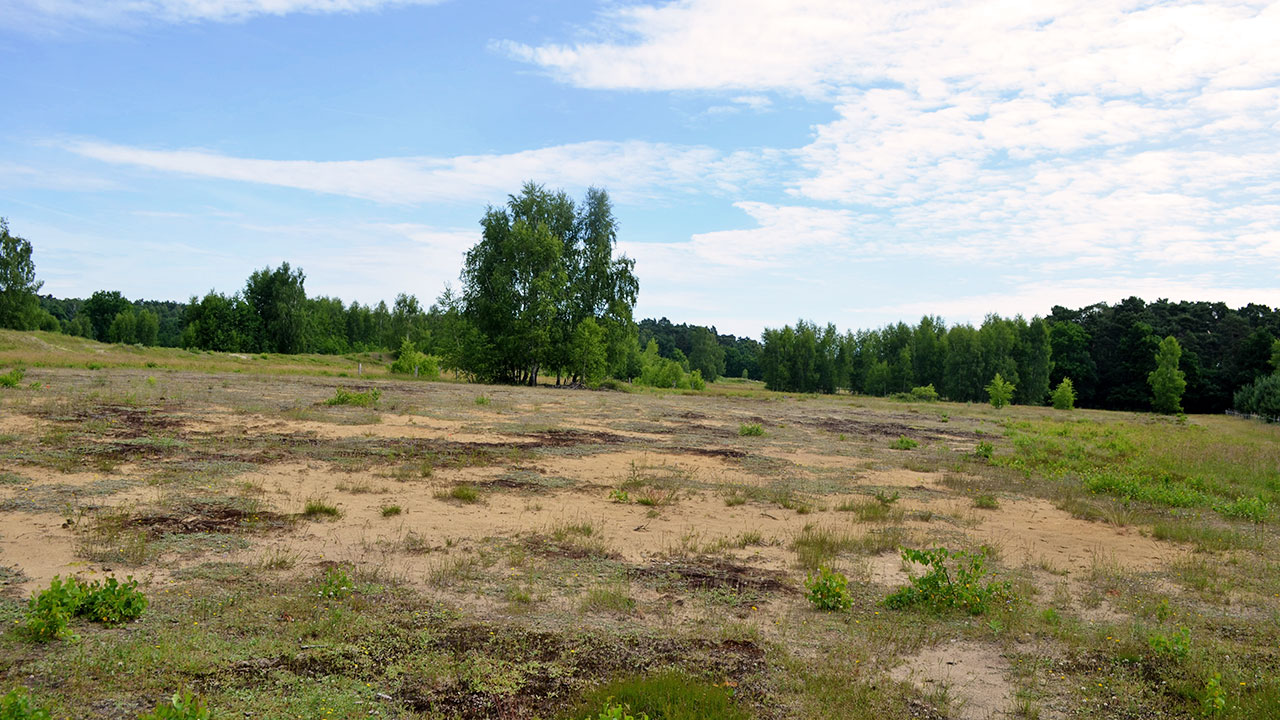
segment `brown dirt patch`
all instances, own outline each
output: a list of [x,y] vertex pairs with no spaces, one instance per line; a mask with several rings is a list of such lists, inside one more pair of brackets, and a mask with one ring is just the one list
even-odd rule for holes
[[984,720],[1006,716],[1013,703],[1014,688],[1006,678],[1010,665],[995,648],[975,642],[952,641],[941,645],[926,648],[905,659],[904,663],[890,672],[891,679],[910,683],[926,692],[944,688],[950,701],[948,717],[957,720]]
[[783,572],[742,565],[715,558],[702,557],[691,560],[657,561],[643,567],[632,568],[629,572],[630,577],[643,580],[658,581],[688,589],[719,589],[746,590],[764,593],[794,594],[798,592],[790,577]]

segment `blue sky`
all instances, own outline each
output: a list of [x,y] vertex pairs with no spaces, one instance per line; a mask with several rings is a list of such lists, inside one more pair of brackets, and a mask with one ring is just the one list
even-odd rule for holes
[[714,0],[650,3],[316,0],[0,0],[0,214],[32,244],[45,291],[64,297],[117,288],[132,298],[175,299],[240,288],[250,271],[286,260],[306,270],[308,293],[373,303],[405,290],[430,303],[457,276],[486,204],[499,204],[528,178],[579,196],[592,184],[610,190],[621,225],[620,248],[635,259],[642,288],[636,314],[711,325],[744,336],[803,317],[855,329],[937,313],[950,322],[980,321],[987,312],[1030,315],[1129,296],[1280,304],[1280,2],[899,2]]

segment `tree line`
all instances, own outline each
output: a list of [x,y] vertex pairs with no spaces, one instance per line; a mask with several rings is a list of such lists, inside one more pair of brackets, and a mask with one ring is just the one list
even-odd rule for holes
[[1079,406],[1115,410],[1150,410],[1154,404],[1152,375],[1159,367],[1158,355],[1172,356],[1172,348],[1161,349],[1161,340],[1173,337],[1177,344],[1176,370],[1182,374],[1181,407],[1188,412],[1217,413],[1232,407],[1237,392],[1274,373],[1273,357],[1280,334],[1280,311],[1255,303],[1234,310],[1222,303],[1157,301],[1151,304],[1133,296],[1115,305],[1100,303],[1075,310],[1056,305],[1048,316],[1031,318],[988,316],[981,325],[959,324],[948,327],[939,317],[925,316],[914,326],[899,322],[879,329],[841,332],[831,323],[822,328],[808,321],[764,330],[760,366],[767,387],[780,390],[831,393],[839,390],[883,396],[930,386],[943,396],[956,401],[986,401],[988,386],[997,374],[1013,386],[1013,403],[1045,405],[1052,390],[1069,378]]
[[[901,322],[870,330],[844,331],[806,321],[764,331],[760,340],[720,334],[712,327],[632,317],[639,289],[632,259],[615,254],[618,227],[607,192],[592,188],[580,202],[530,182],[500,206],[485,209],[480,240],[467,252],[458,292],[448,287],[429,308],[407,292],[375,305],[307,295],[303,270],[286,263],[252,272],[242,288],[228,295],[212,290],[187,302],[129,300],[117,291],[100,290],[84,300],[40,296],[30,242],[13,234],[0,218],[0,327],[57,331],[108,342],[252,353],[333,353],[391,351],[399,371],[442,368],[482,381],[531,384],[553,375],[557,382],[597,384],[609,377],[658,387],[699,388],[724,376],[758,379],[775,390],[833,393],[839,391],[881,396],[918,391],[958,401],[987,401],[996,376],[1012,403],[1043,405],[1067,379],[1073,401],[1084,407],[1140,411],[1153,407],[1153,375],[1187,412],[1220,412],[1231,407],[1254,414],[1279,416],[1280,311],[1254,303],[1234,310],[1222,303],[1127,300],[1072,309],[1056,305],[1045,318],[988,316],[981,325],[947,325],[940,317],[926,316],[913,326]],[[1160,348],[1166,338],[1174,338],[1177,347]]]

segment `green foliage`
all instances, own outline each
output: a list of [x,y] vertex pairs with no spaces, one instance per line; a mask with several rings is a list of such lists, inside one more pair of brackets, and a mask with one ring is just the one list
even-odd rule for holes
[[15,688],[0,698],[0,720],[52,720],[52,716],[46,708],[33,705],[25,691]]
[[594,387],[604,378],[607,368],[607,349],[603,330],[593,316],[582,320],[574,330],[571,342],[569,363],[572,379]]
[[641,385],[662,388],[702,390],[706,388],[700,370],[687,371],[686,365],[682,363],[680,357],[682,353],[677,349],[677,358],[665,358],[660,356],[656,342],[652,339],[640,357],[641,373],[636,382]]
[[10,234],[7,220],[0,217],[0,328],[27,330],[40,327],[41,315],[37,294],[44,283],[36,281],[31,242]]
[[994,451],[994,447],[992,443],[988,441],[981,441],[976,444],[973,454],[976,457],[989,461],[992,459]]
[[8,372],[0,375],[0,387],[8,387],[10,388],[17,387],[25,375],[25,371],[21,368],[13,368]]
[[757,423],[745,423],[739,425],[738,434],[740,436],[763,436],[765,432],[761,424]]
[[1013,601],[1012,587],[1008,581],[987,580],[986,552],[951,551],[945,548],[919,550],[903,548],[901,552],[904,561],[926,566],[927,570],[923,575],[912,575],[910,584],[889,595],[884,602],[888,608],[897,609],[919,606],[937,612],[959,609],[977,616]]
[[1181,399],[1186,387],[1185,373],[1179,367],[1182,350],[1176,338],[1169,336],[1160,342],[1155,355],[1156,368],[1147,377],[1153,393],[1152,407],[1157,412],[1167,414],[1182,413]]
[[917,386],[913,388],[910,393],[912,399],[919,401],[934,402],[939,400],[939,395],[932,383],[924,386]]
[[1007,381],[997,372],[990,383],[985,388],[991,405],[995,408],[999,409],[1009,404],[1012,400],[1015,387],[1013,384]]
[[321,499],[310,499],[305,502],[303,516],[310,518],[328,517],[335,518],[342,516],[339,508]]
[[1242,413],[1259,416],[1273,422],[1280,422],[1280,372],[1261,377],[1239,389],[1235,394],[1233,405],[1235,410]]
[[139,716],[138,720],[210,720],[212,716],[202,699],[186,690],[179,693],[175,693],[169,701],[158,704],[154,711]]
[[600,718],[597,714],[602,707],[609,714],[602,716],[611,720],[626,718],[628,713],[637,720],[646,717],[656,720],[748,720],[751,714],[733,702],[733,689],[703,682],[675,671],[670,671],[655,675],[618,679],[590,690],[583,698],[581,709],[569,714],[569,718]]
[[1201,702],[1203,716],[1211,718],[1220,716],[1227,708],[1227,697],[1226,692],[1221,683],[1221,677],[1220,673],[1215,673],[1206,680]]
[[999,509],[999,501],[994,495],[988,494],[976,495],[973,501],[973,507],[981,509]]
[[844,611],[852,607],[853,599],[848,589],[848,580],[846,576],[824,566],[819,568],[818,573],[807,578],[804,585],[808,591],[807,598],[817,609],[827,611]]
[[340,387],[335,392],[334,396],[324,401],[325,406],[340,406],[347,405],[361,407],[374,407],[380,398],[382,392],[376,388],[372,388],[363,392],[359,392]]
[[919,446],[919,442],[906,436],[901,436],[890,445],[891,449],[902,450],[910,450]]
[[1232,502],[1215,504],[1213,509],[1225,517],[1237,519],[1245,519],[1260,524],[1266,522],[1270,515],[1270,504],[1258,496],[1241,497]]
[[339,566],[327,568],[322,578],[316,593],[318,597],[329,599],[341,599],[350,595],[355,590],[355,583],[345,569]]
[[461,484],[452,487],[447,491],[440,491],[435,494],[436,499],[457,501],[466,504],[475,504],[481,502],[481,496],[479,492],[475,487],[465,484]]
[[396,359],[390,367],[390,372],[397,374],[412,375],[432,380],[438,379],[440,375],[438,359],[433,356],[424,354],[418,350],[414,343],[406,338],[401,343]]
[[1185,659],[1189,656],[1191,649],[1191,633],[1186,627],[1180,627],[1176,633],[1168,635],[1158,632],[1150,633],[1147,638],[1150,649],[1158,655],[1180,661]]
[[1064,377],[1052,393],[1052,406],[1058,410],[1070,410],[1074,409],[1076,399],[1076,395],[1072,381],[1069,377]]
[[74,617],[82,617],[109,625],[119,625],[139,617],[147,608],[147,599],[137,588],[137,582],[130,577],[123,584],[112,576],[104,581],[83,582],[72,576],[63,581],[58,576],[52,580],[49,588],[33,596],[29,601],[26,626],[27,632],[32,639],[42,642],[54,639],[71,637],[69,622]]
[[594,719],[589,716],[584,720],[649,720],[649,716],[643,713],[636,715],[631,715],[631,710],[629,705],[615,704],[609,701]]

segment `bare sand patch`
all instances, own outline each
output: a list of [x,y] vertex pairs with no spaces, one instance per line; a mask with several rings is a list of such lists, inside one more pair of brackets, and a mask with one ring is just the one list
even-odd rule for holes
[[1010,666],[996,648],[975,642],[953,641],[923,649],[919,652],[905,658],[903,664],[890,671],[890,679],[912,683],[927,695],[945,690],[951,716],[957,720],[979,720],[1007,716],[1014,700],[1014,688],[1006,678]]

